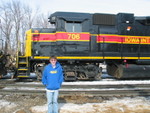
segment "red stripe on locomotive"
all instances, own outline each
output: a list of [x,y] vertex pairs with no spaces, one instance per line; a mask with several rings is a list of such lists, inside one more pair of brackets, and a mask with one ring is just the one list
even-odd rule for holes
[[33,34],[32,36],[32,40],[35,41],[89,41],[90,40],[90,36],[89,33],[56,33],[52,34],[54,33],[44,34],[40,33],[42,34],[38,33],[40,34]]

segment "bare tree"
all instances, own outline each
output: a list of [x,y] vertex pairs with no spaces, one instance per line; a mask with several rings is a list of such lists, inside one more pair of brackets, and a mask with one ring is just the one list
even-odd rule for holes
[[14,24],[15,35],[16,41],[18,43],[16,43],[18,50],[20,47],[20,38],[19,40],[20,34],[20,30],[22,21],[24,17],[25,12],[24,12],[23,8],[24,10],[24,5],[19,1],[15,1],[17,0],[13,1],[13,0],[9,3],[8,2],[8,6],[13,16],[12,17]]
[[22,53],[24,53],[25,38],[25,32],[30,29],[34,26],[34,22],[37,18],[37,16],[39,12],[39,8],[36,8],[36,10],[34,12],[31,7],[27,6],[24,6],[24,12],[25,12],[23,20],[22,19],[21,30],[22,40],[21,44],[22,48],[21,46],[22,50]]
[[21,47],[21,45],[23,49],[24,48],[25,36],[25,31],[32,28],[33,27],[46,28],[50,25],[48,22],[48,16],[46,16],[43,14],[39,14],[39,8],[38,8],[34,11],[33,12],[32,8],[27,5],[25,5],[19,0],[12,0],[8,2],[2,2],[2,5],[0,5],[0,14],[1,12],[0,19],[2,20],[1,24],[1,28],[4,35],[3,36],[5,37],[3,37],[6,41],[5,47],[6,45],[6,51],[14,49],[18,49],[19,52]]
[[25,10],[25,15],[26,13],[24,20],[25,23],[26,21],[26,29],[31,29],[33,26],[34,24],[35,19],[36,20],[38,15],[40,11],[39,10],[41,9],[37,8],[36,9],[34,12],[29,6],[27,6],[23,9]]
[[4,6],[0,6],[1,13],[0,18],[1,16],[1,28],[2,32],[1,36],[3,33],[4,36],[2,40],[5,41],[5,52],[8,52],[10,49],[10,44],[11,46],[10,42],[10,38],[13,26],[12,17],[12,15],[8,8],[7,4],[2,5]]
[[18,51],[21,51],[21,45],[23,48],[24,44],[23,42],[25,41],[24,36],[25,36],[25,32],[26,30],[31,28],[33,24],[34,18],[35,18],[37,13],[33,14],[32,10],[29,6],[25,5],[21,2],[18,0],[12,0],[11,2],[7,3],[7,6],[10,11],[10,12],[12,15],[12,17],[11,18],[14,24],[13,28],[14,32],[14,36],[16,37],[14,37],[16,41],[16,49],[17,47]]
[[50,15],[46,14],[48,15],[40,14],[37,16],[37,20],[36,18],[34,26],[40,28],[48,28],[50,25],[48,21],[48,16]]

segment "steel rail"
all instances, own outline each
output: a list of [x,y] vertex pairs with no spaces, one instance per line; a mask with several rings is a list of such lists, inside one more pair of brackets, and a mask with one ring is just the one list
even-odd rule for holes
[[[101,90],[99,89],[93,89],[95,90],[91,89],[86,90],[84,89],[78,89],[74,90],[66,89],[61,89],[60,91],[60,95],[63,96],[70,96],[74,95],[81,96],[150,96],[150,88],[148,89],[147,87],[146,89],[142,88],[143,89],[108,89],[110,90],[106,89]],[[18,94],[29,95],[34,94],[39,95],[43,94],[41,95],[45,94],[45,90],[38,90],[40,89],[34,90],[26,90],[10,89],[0,89],[0,94]]]
[[[90,89],[95,88],[99,89],[112,88],[148,88],[150,87],[150,83],[144,84],[138,83],[135,83],[131,84],[79,84],[81,85],[77,84],[63,84],[62,87],[64,89],[68,88],[67,89],[79,88]],[[3,83],[0,83],[0,89],[4,87],[28,87],[33,88],[31,87],[36,88],[44,88],[44,86],[40,83],[35,84],[33,83],[5,83],[7,84]]]
[[[104,84],[104,81],[94,82],[95,83],[89,82],[72,82],[74,83],[68,82],[64,82],[61,89],[60,90],[60,96],[74,96],[72,95],[79,96],[150,96],[150,81],[140,81],[136,80],[138,81],[117,81],[119,83],[116,83],[116,81],[107,81],[108,82]],[[41,82],[16,82],[16,80],[0,80],[0,94],[13,94],[30,95],[34,94],[39,95],[45,95],[45,89]]]
[[[65,84],[67,85],[63,85],[63,86],[60,90],[60,95],[63,96],[70,96],[74,95],[87,96],[150,96],[150,84],[139,84],[121,85],[101,85],[73,85]],[[22,95],[36,94],[38,95],[45,94],[45,88],[41,85],[43,84],[33,84],[31,87],[31,84],[8,84],[1,84],[0,87],[0,94],[24,94]],[[88,87],[91,86],[93,87]],[[73,86],[75,87],[72,87]]]

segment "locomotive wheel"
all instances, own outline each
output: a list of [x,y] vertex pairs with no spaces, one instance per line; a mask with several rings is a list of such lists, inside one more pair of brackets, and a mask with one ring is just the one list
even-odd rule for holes
[[2,74],[0,74],[0,80],[2,78]]
[[42,72],[38,71],[36,74],[37,76],[37,80],[41,80],[42,78]]
[[42,72],[41,67],[38,67],[38,70],[36,70],[37,80],[41,80],[42,78]]
[[75,72],[67,71],[69,72],[64,72],[65,74],[64,80],[67,81],[76,81],[77,80],[76,73]]
[[44,67],[45,66],[37,66],[35,70],[37,78],[37,80],[41,80],[42,78],[42,74]]
[[108,64],[107,67],[107,72],[108,74],[117,78],[121,78],[123,75],[123,66],[121,64],[115,65],[117,64]]
[[96,82],[97,81],[101,80],[102,70],[102,68],[99,68],[98,72],[95,77]]
[[116,67],[115,76],[117,78],[121,78],[123,75],[123,69],[122,65],[119,65],[117,69]]
[[98,73],[95,77],[96,82],[97,81],[101,80],[101,77],[102,73]]

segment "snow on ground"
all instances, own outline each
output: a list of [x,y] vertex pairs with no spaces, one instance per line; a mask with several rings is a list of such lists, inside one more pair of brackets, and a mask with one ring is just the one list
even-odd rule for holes
[[[105,100],[100,103],[87,103],[83,104],[67,103],[59,103],[59,107],[60,113],[150,113],[150,96],[148,97],[134,97],[114,98],[109,100]],[[32,97],[25,98],[25,100],[23,96],[18,96],[18,98],[15,98],[10,96],[9,99],[5,97],[8,97],[6,96],[1,96],[0,94],[0,113],[21,113],[16,111],[18,111],[23,110],[27,112],[20,112],[23,113],[46,113],[47,111],[47,107],[45,97],[43,100],[41,97],[37,96],[36,98]],[[117,81],[113,81],[113,78],[111,81],[107,81],[103,80],[99,81],[93,81],[71,82],[64,82],[63,85],[94,85],[117,84],[115,85],[120,84],[149,84],[150,82],[150,80],[129,80],[123,81],[121,80]],[[29,83],[24,83],[27,84],[41,84],[41,82],[31,82]],[[16,84],[20,84],[22,82],[20,82]],[[31,90],[34,90],[32,87]],[[70,102],[76,101],[72,99],[73,101]]]
[[[62,86],[63,85],[107,85],[105,84],[110,85],[114,85],[123,84],[128,84],[128,85],[132,84],[130,85],[135,84],[149,84],[150,82],[150,80],[118,80],[118,81],[114,79],[103,79],[99,81],[83,81],[69,82],[63,82]],[[27,84],[43,84],[40,82],[31,82],[27,83],[23,82],[19,82],[15,84],[24,84],[22,83]]]
[[0,100],[0,108],[4,108],[6,106],[11,108],[12,107],[17,106],[15,104],[4,100]]
[[[148,97],[124,97],[116,98],[114,97],[108,100],[107,99],[102,101],[98,103],[86,103],[82,104],[68,103],[59,103],[59,113],[150,113],[150,96]],[[11,96],[2,96],[0,102],[0,113],[45,113],[47,112],[47,108],[46,99],[38,96],[33,97],[25,96],[16,96],[19,98],[12,99],[10,99],[15,97]]]
[[44,90],[45,92],[45,89],[43,88],[35,88],[29,87],[31,88],[27,87],[6,87],[2,89],[5,90],[14,90],[12,89],[21,90]]
[[[127,98],[128,97],[121,99],[114,98],[113,100],[105,101],[101,103],[91,103],[81,104],[65,103],[60,103],[59,105],[60,113],[150,113],[150,98],[139,97],[133,98],[129,97]],[[45,113],[47,110],[47,105],[42,105],[44,106],[35,106],[30,109],[32,113]]]
[[84,81],[70,82],[64,82],[63,85],[107,85],[105,84],[109,85],[113,84],[111,85],[116,85],[120,84],[118,85],[123,84],[128,84],[128,85],[132,84],[130,85],[135,84],[149,84],[150,82],[150,80],[128,80],[124,81],[126,80],[122,80],[116,81],[117,80],[113,81],[106,81],[108,80],[104,81],[106,80],[103,80],[99,81],[91,81],[87,82],[89,81],[82,82]]
[[5,100],[0,100],[0,113],[6,113],[11,109],[15,109],[17,106],[15,103],[9,102]]
[[[110,80],[112,81],[108,81],[108,79],[102,79],[101,81],[84,81],[68,82],[63,82],[64,87],[66,85],[72,85],[70,86],[78,85],[76,86],[85,85],[122,85],[120,84],[124,85],[128,85],[139,84],[150,84],[150,80],[121,80],[117,81],[113,79],[109,79]],[[23,90],[28,90],[26,89],[31,90],[38,90],[36,89],[41,90],[46,90],[43,88],[38,88],[40,87],[36,88],[22,87],[16,88],[18,87],[4,87],[6,88],[2,88],[6,90],[14,89]],[[34,85],[32,84],[42,85],[42,83],[40,82],[26,82],[28,83],[24,82],[19,82],[15,84],[29,84]],[[79,90],[79,88],[77,89],[71,89],[74,90]],[[99,90],[100,89],[96,89],[94,90]],[[109,89],[112,90],[112,88]],[[61,88],[60,90],[62,90]],[[64,88],[63,90],[65,90]],[[66,90],[68,90],[67,88]],[[81,90],[83,90],[82,88]],[[85,88],[84,90],[86,90]],[[91,89],[93,90],[95,89]],[[103,90],[102,88],[101,90]]]

